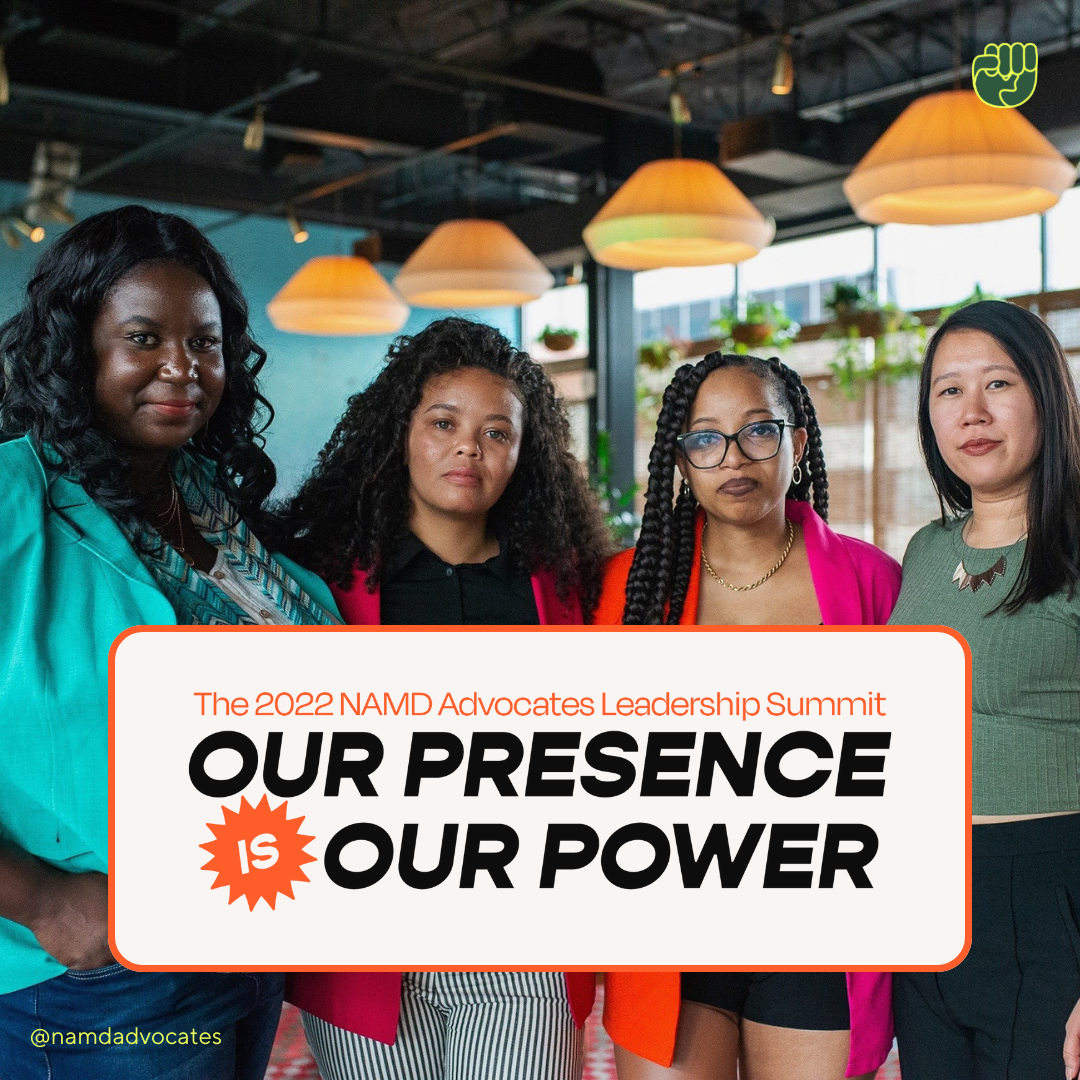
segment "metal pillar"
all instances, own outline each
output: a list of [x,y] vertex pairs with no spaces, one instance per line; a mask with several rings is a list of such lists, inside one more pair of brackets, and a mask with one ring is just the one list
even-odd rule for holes
[[593,422],[593,433],[606,433],[608,462],[607,479],[610,490],[624,494],[631,491],[634,483],[634,458],[636,435],[636,402],[635,379],[637,358],[634,341],[633,272],[611,269],[590,261],[585,270],[589,293],[589,334],[591,361],[596,372],[597,386]]

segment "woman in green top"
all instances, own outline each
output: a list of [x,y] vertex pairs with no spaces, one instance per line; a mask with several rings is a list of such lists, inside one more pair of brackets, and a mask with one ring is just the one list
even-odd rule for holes
[[1040,1080],[1060,1074],[1063,1056],[1068,1080],[1080,1073],[1080,571],[1080,408],[1064,353],[1043,321],[1016,305],[991,300],[965,307],[947,319],[930,343],[920,379],[919,426],[922,449],[941,502],[942,518],[917,532],[905,554],[902,588],[891,624],[946,624],[966,636],[972,654],[972,945],[966,960],[950,972],[897,974],[893,983],[896,1024],[904,1080]]
[[[194,226],[180,218],[132,206],[87,218],[50,247],[30,281],[23,309],[0,328],[0,946],[0,1076],[14,1080],[262,1080],[273,1041],[283,988],[282,975],[131,971],[112,961],[107,928],[108,653],[115,635],[135,624],[322,624],[337,621],[326,585],[287,560],[269,555],[256,537],[275,471],[258,437],[263,400],[255,379],[267,355],[248,336],[246,302],[222,258]],[[159,677],[168,679],[172,658],[161,655]]]

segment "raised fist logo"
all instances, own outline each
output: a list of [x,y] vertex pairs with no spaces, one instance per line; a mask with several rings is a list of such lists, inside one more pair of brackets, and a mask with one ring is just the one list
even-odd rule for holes
[[1036,87],[1038,62],[1038,53],[1036,44],[987,44],[983,53],[975,57],[972,66],[973,86],[978,99],[995,108],[1014,108],[1023,104],[1030,99]]

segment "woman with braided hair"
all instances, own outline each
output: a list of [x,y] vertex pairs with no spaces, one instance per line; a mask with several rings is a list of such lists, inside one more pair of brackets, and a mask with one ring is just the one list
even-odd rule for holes
[[[777,360],[716,353],[680,368],[665,393],[650,459],[646,506],[638,545],[609,561],[595,621],[602,624],[881,624],[887,620],[900,587],[900,567],[874,546],[833,532],[827,525],[828,484],[815,408],[798,375]],[[872,1076],[885,1059],[893,1042],[889,974],[816,972],[614,973],[607,975],[605,1023],[615,1042],[620,1080],[735,1080],[769,1080],[798,1075],[801,1080],[827,1080]]]

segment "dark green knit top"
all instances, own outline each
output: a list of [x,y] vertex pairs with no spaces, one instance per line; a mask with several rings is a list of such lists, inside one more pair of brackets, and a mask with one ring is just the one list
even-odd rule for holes
[[[931,523],[914,535],[904,556],[902,589],[889,622],[894,625],[944,624],[960,632],[969,643],[972,657],[972,736],[973,814],[994,815],[1080,811],[1080,590],[1071,600],[1062,592],[1009,616],[1003,610],[989,615],[1015,584],[1025,548],[1024,540],[1003,549],[973,549],[960,539],[965,518],[945,524]],[[953,578],[960,562],[972,576],[989,570],[1003,556],[1005,560],[1004,574],[977,588],[960,590]]]

